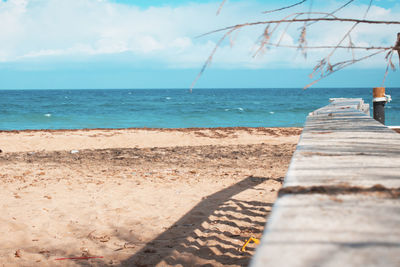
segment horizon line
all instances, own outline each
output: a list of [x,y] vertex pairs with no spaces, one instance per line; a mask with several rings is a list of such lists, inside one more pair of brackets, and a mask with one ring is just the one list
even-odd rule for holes
[[[300,89],[306,91],[310,89],[354,89],[375,88],[373,87],[361,87],[363,86],[357,87],[332,87],[326,86],[328,87],[312,87],[305,89],[302,87],[251,87],[247,88],[239,87],[212,87],[194,88],[193,91],[200,90],[225,90],[229,89],[238,90],[242,89],[255,90],[259,90],[282,89]],[[186,90],[190,91],[190,88],[7,88],[9,89],[0,88],[0,91],[33,90]],[[387,89],[400,89],[400,87],[384,87]],[[374,87],[379,87],[378,85]]]

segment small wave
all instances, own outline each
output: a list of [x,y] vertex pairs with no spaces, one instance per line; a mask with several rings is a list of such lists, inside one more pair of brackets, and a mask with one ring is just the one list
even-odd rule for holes
[[44,116],[49,117],[51,117],[53,115],[49,113],[45,114],[44,115]]
[[230,109],[225,109],[225,111],[230,111]]
[[273,114],[276,112],[271,111],[268,113]]
[[240,111],[244,111],[244,109],[240,107],[237,109]]
[[169,100],[171,99],[171,97],[167,97],[164,99]]

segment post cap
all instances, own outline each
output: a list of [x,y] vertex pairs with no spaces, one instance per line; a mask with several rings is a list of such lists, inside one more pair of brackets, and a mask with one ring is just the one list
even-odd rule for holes
[[385,97],[385,87],[377,87],[373,88],[373,98],[378,98]]

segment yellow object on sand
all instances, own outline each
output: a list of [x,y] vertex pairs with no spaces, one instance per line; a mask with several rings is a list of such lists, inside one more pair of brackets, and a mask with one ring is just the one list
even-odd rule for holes
[[246,251],[246,247],[252,240],[255,244],[259,244],[260,242],[260,240],[256,238],[252,237],[250,237],[245,243],[240,250],[240,251],[244,252]]

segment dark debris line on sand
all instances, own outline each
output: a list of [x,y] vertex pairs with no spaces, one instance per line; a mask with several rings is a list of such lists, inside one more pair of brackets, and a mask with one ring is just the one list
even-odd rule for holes
[[[80,150],[79,153],[72,154],[68,151],[57,151],[47,152],[43,151],[35,152],[16,152],[3,154],[0,158],[0,162],[14,162],[57,163],[61,163],[76,164],[89,163],[94,161],[99,162],[103,162],[107,165],[128,166],[149,162],[165,165],[172,164],[193,166],[192,164],[211,164],[215,166],[221,164],[219,160],[224,159],[226,162],[222,164],[229,167],[233,163],[238,167],[246,167],[251,170],[254,160],[251,159],[262,158],[272,158],[284,156],[289,151],[293,151],[295,145],[289,144],[271,145],[263,144],[251,145],[219,146],[216,145],[176,147],[158,148],[126,148],[104,149],[91,150],[91,149]],[[190,157],[184,157],[181,155],[190,155]]]

